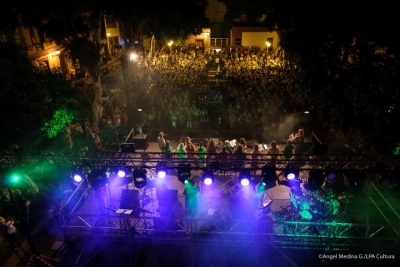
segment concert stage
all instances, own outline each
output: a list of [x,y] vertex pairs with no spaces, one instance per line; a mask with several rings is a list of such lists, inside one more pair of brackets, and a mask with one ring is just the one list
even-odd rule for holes
[[[190,170],[191,178],[195,179],[200,190],[197,195],[195,216],[189,216],[185,211],[186,200],[184,192],[187,185],[178,180],[176,168],[170,168],[167,175],[163,178],[156,177],[155,166],[148,165],[147,174],[147,186],[137,190],[132,183],[126,184],[111,171],[109,182],[100,193],[95,190],[77,190],[77,196],[72,198],[75,205],[68,205],[62,216],[62,224],[66,240],[79,240],[89,247],[105,247],[101,244],[111,244],[115,247],[125,246],[124,252],[115,251],[112,258],[119,258],[120,254],[128,257],[131,252],[150,247],[169,255],[174,251],[192,256],[176,259],[180,266],[189,265],[198,260],[207,262],[211,256],[206,257],[199,255],[199,251],[218,257],[213,253],[215,246],[220,251],[225,251],[224,255],[218,256],[223,263],[215,266],[236,266],[227,255],[240,251],[250,266],[255,266],[263,251],[279,251],[269,255],[270,262],[280,262],[287,251],[307,250],[311,253],[329,250],[334,250],[343,253],[376,253],[377,249],[382,248],[388,253],[394,253],[398,239],[399,226],[382,221],[380,213],[371,202],[372,195],[374,203],[383,203],[378,189],[373,182],[366,183],[363,191],[352,192],[348,191],[330,195],[320,194],[321,191],[307,191],[301,183],[295,188],[274,183],[266,185],[261,184],[261,169],[251,174],[253,179],[251,185],[243,186],[238,183],[239,172],[232,169],[223,174],[218,170],[214,171],[214,183],[208,186],[201,183],[202,170],[195,167]],[[123,158],[127,167],[126,160],[132,160],[131,165],[137,168],[141,161],[150,165],[160,154],[154,154],[144,157],[145,153],[138,156],[128,153]],[[150,142],[149,147],[150,152],[158,152],[157,143]],[[304,169],[311,169],[304,164],[300,179],[306,179],[308,174]],[[251,256],[241,251],[244,243]],[[85,259],[90,259],[93,252],[89,250]],[[102,203],[101,192],[105,198],[105,207]],[[149,259],[151,252],[147,252],[145,259]],[[280,175],[282,171],[276,170],[276,176]],[[111,162],[118,162],[109,155]],[[82,260],[78,256],[74,262]],[[78,246],[76,255],[80,253]]]

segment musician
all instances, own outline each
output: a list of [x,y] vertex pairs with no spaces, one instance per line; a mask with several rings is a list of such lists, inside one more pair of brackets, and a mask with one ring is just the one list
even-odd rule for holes
[[171,144],[170,140],[167,140],[165,144],[165,150],[164,148],[165,156],[164,154],[165,158],[171,158],[173,157],[173,153],[175,152],[172,147]]
[[267,154],[271,155],[275,155],[280,154],[280,149],[277,145],[276,141],[272,141],[270,146],[267,151]]
[[165,149],[166,142],[164,138],[164,133],[162,132],[160,132],[158,138],[158,144],[161,151],[162,152],[166,151],[165,150]]
[[204,167],[204,160],[206,157],[206,155],[207,151],[205,147],[203,147],[203,143],[199,143],[199,147],[196,150],[197,155],[196,155],[199,160],[199,165],[200,167]]
[[247,143],[245,139],[246,138],[240,138],[239,143],[243,147],[244,151],[247,149]]
[[295,154],[300,154],[304,153],[304,131],[303,129],[299,129],[297,135],[296,133],[294,141],[295,147]]
[[246,156],[246,154],[243,145],[239,144],[236,148],[234,152],[232,154],[232,158],[234,159],[233,163],[233,167],[237,169],[241,169],[244,164],[245,164]]
[[178,158],[183,159],[187,158],[187,156],[184,144],[182,143],[180,143],[177,148],[176,153]]
[[259,147],[257,143],[254,143],[253,146],[253,150],[251,154],[251,157],[253,161],[252,160],[251,167],[254,168],[258,168],[258,162],[259,164],[258,160],[260,157],[261,152],[259,151]]
[[142,128],[143,124],[136,124],[136,126],[134,130],[135,131],[135,135],[143,135],[143,130]]
[[291,140],[289,139],[288,138],[287,142],[282,151],[282,153],[284,156],[284,157],[289,159],[293,155],[294,145],[293,145]]
[[195,153],[196,148],[191,141],[190,137],[186,137],[185,142],[185,150],[187,154],[187,155],[189,158],[194,157],[194,154],[192,153]]
[[231,155],[233,151],[233,148],[230,143],[229,140],[225,140],[224,145],[225,148],[227,152]]
[[188,216],[192,218],[196,217],[197,211],[197,195],[199,191],[199,189],[196,183],[193,179],[189,179],[187,184],[185,185],[185,189],[183,193],[185,197],[185,210]]
[[208,142],[206,150],[208,155],[206,156],[209,158],[215,158],[213,154],[215,154],[217,151],[217,149],[215,141],[212,139],[211,138]]

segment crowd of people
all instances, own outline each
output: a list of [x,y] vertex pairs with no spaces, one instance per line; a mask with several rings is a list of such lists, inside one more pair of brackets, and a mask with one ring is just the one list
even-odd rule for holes
[[[204,130],[209,130],[216,125],[210,123],[211,112],[206,105],[201,104],[201,99],[217,99],[221,101],[221,108],[217,116],[220,120],[220,127],[226,130],[232,130],[247,131],[253,129],[260,129],[265,133],[276,133],[279,124],[284,118],[287,112],[292,112],[301,108],[301,100],[295,98],[290,89],[294,87],[290,69],[281,58],[279,52],[268,51],[255,47],[244,47],[221,51],[185,50],[176,50],[171,52],[159,51],[149,55],[145,58],[129,63],[130,83],[130,96],[121,90],[104,103],[101,119],[97,122],[82,122],[68,126],[67,133],[68,146],[77,149],[100,149],[104,143],[115,141],[116,134],[121,140],[129,134],[132,127],[128,125],[128,121],[141,125],[146,129],[173,129],[199,131]],[[101,79],[105,93],[109,92],[113,88],[123,88],[123,82],[121,66],[113,65],[108,68],[103,69]],[[207,80],[209,69],[217,69],[217,81],[211,81]],[[135,110],[129,113],[128,108]],[[138,108],[143,112],[137,113]]]
[[[14,250],[21,244],[17,238],[17,229],[14,224],[15,217],[20,220],[24,220],[26,224],[29,224],[30,211],[31,201],[36,198],[32,191],[28,190],[24,193],[18,189],[12,189],[12,193],[6,188],[0,187],[0,231],[4,237],[9,243]],[[15,195],[13,201],[11,194]]]

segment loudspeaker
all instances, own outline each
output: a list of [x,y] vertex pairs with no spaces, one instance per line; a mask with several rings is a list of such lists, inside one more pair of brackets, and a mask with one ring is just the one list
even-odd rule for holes
[[125,209],[134,210],[140,207],[139,190],[133,190],[123,189],[122,192],[120,205],[120,209]]
[[145,134],[138,134],[134,136],[133,140],[136,145],[136,148],[141,149],[147,149],[148,147],[148,142],[147,135]]
[[130,153],[135,153],[135,143],[124,143],[120,145],[121,152]]

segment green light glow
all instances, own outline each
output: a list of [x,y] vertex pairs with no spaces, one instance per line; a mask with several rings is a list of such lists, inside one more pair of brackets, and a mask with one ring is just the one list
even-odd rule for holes
[[51,120],[47,122],[45,122],[44,126],[41,131],[46,131],[47,134],[49,138],[52,138],[58,135],[59,133],[64,131],[65,129],[66,124],[70,123],[73,121],[74,117],[73,113],[65,108],[62,108],[55,111]]
[[400,154],[400,144],[397,144],[397,146],[393,152],[393,154],[397,155]]
[[10,177],[11,181],[14,182],[14,183],[19,181],[20,180],[20,176],[19,173],[15,172],[11,173],[9,177]]

